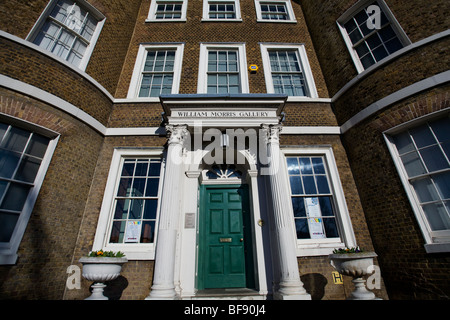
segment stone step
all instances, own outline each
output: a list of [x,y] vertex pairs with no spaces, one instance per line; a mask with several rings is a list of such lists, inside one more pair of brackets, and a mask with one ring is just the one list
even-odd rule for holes
[[227,288],[223,289],[209,289],[199,290],[196,295],[186,299],[199,300],[266,300],[267,298],[265,294],[260,294],[258,291],[246,288]]

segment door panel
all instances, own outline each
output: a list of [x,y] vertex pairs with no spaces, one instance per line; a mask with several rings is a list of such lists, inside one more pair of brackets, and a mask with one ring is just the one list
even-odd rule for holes
[[248,282],[248,277],[252,275],[253,271],[246,268],[249,264],[246,260],[246,249],[252,237],[245,237],[246,233],[244,225],[244,221],[249,221],[249,213],[248,190],[247,186],[203,186],[201,203],[199,245],[199,266],[198,285],[199,289],[214,288],[246,287]]

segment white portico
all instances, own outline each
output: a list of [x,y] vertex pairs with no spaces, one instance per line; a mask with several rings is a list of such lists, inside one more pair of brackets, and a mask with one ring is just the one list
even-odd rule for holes
[[301,282],[297,264],[293,218],[288,205],[290,201],[286,171],[279,168],[284,168],[279,145],[280,122],[286,99],[284,95],[250,94],[241,95],[176,95],[162,96],[161,100],[165,113],[166,129],[169,134],[156,250],[153,286],[147,299],[189,299],[199,297],[208,297],[208,292],[246,292],[253,298],[262,298],[270,294],[276,299],[310,299]]

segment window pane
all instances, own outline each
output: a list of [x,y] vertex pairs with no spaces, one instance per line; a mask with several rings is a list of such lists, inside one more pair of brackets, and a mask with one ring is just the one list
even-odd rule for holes
[[325,194],[330,193],[330,190],[328,184],[327,177],[323,175],[319,176],[316,176],[316,179],[318,191],[319,194]]
[[322,158],[312,158],[312,164],[314,169],[314,173],[317,174],[325,174],[325,169],[324,167]]
[[419,175],[425,173],[426,171],[417,153],[418,152],[413,152],[400,157],[402,161],[409,178],[410,177],[411,177]]
[[139,199],[132,199],[130,208],[129,215],[128,219],[140,219],[141,217],[143,206],[143,201],[145,200]]
[[440,196],[444,199],[450,199],[450,172],[444,172],[446,173],[442,173],[434,175],[433,174],[433,179],[439,192]]
[[286,159],[287,163],[288,173],[289,175],[294,174],[298,174],[300,173],[299,168],[298,162],[297,158],[288,158]]
[[33,134],[33,135],[29,143],[27,148],[26,153],[40,158],[43,158],[47,149],[48,144],[50,139],[47,138],[37,134]]
[[11,178],[14,173],[15,170],[20,159],[20,154],[0,149],[0,177],[9,178]]
[[156,56],[156,52],[148,51],[146,60],[144,66],[144,71],[153,71],[154,61],[154,60]]
[[144,161],[138,161],[136,167],[135,176],[147,176],[148,162],[148,160]]
[[412,151],[415,149],[409,134],[407,131],[402,133],[395,136],[394,137],[394,141],[396,145],[398,151],[400,155],[404,154],[404,153]]
[[117,221],[113,222],[111,234],[109,243],[122,243],[123,241],[124,234],[126,225],[126,221]]
[[333,208],[332,205],[331,201],[331,197],[319,197],[319,202],[322,215],[323,216],[334,216]]
[[152,161],[150,164],[150,169],[148,175],[151,176],[160,176],[161,166],[161,162],[156,162]]
[[361,58],[361,62],[364,68],[366,69],[372,65],[375,64],[375,61],[373,57],[369,54],[367,54],[367,55]]
[[0,212],[0,242],[9,242],[12,235],[14,231],[19,215],[6,213],[4,212]]
[[420,153],[422,157],[429,172],[435,171],[447,168],[449,168],[449,165],[443,154],[438,146],[434,146],[426,148],[420,150]]
[[0,199],[2,198],[8,184],[8,182],[6,181],[0,180]]
[[443,204],[441,203],[434,203],[432,204],[424,205],[423,208],[430,226],[433,231],[442,230],[446,230],[450,229],[450,219],[448,214]]
[[41,160],[32,157],[26,156],[25,155],[22,159],[21,163],[19,166],[17,173],[15,175],[15,179],[27,182],[33,183],[34,181],[40,166],[41,162]]
[[116,207],[114,217],[114,219],[126,219],[128,215],[128,212],[130,203],[130,199],[118,199],[116,202]]
[[311,163],[310,158],[306,157],[302,157],[300,158],[299,158],[301,173],[304,174],[312,174],[312,167]]
[[143,223],[140,240],[141,243],[152,243],[154,242],[155,222],[153,221],[144,221]]
[[313,176],[303,176],[303,181],[305,190],[305,194],[317,194],[317,192]]
[[420,148],[431,145],[436,143],[436,141],[433,136],[428,126],[421,126],[410,130],[410,132],[418,148]]
[[295,219],[295,223],[297,236],[297,239],[310,239],[309,227],[308,226],[307,219]]
[[148,179],[147,180],[147,187],[145,196],[156,197],[158,194],[159,178],[150,178]]
[[379,47],[372,51],[372,53],[376,61],[379,61],[388,56],[388,52],[386,50],[383,46],[379,46]]
[[323,224],[325,229],[326,237],[329,238],[338,238],[339,236],[338,230],[335,218],[323,218]]
[[292,197],[292,203],[293,207],[294,217],[306,217],[306,212],[303,198],[301,197]]
[[439,200],[439,197],[433,184],[430,178],[426,178],[417,180],[413,182],[412,183],[413,186],[418,197],[420,202],[426,202],[430,201]]
[[144,195],[145,186],[146,180],[145,178],[134,178],[133,186],[130,197],[140,197]]
[[11,128],[4,140],[2,142],[0,146],[1,147],[12,151],[23,152],[27,142],[30,135],[30,133],[24,130],[15,127],[11,127]]
[[393,38],[393,39],[385,43],[385,45],[389,52],[391,54],[403,48],[403,46],[401,42],[398,38]]
[[433,131],[440,142],[450,140],[450,120],[448,117],[432,122],[430,124],[431,128],[432,126]]
[[129,196],[131,189],[132,178],[121,178],[120,181],[117,196]]
[[133,176],[134,172],[135,163],[134,160],[131,162],[124,161],[126,162],[124,163],[121,175],[124,176]]
[[291,176],[290,179],[291,188],[292,194],[303,194],[303,190],[301,182],[300,176]]
[[148,199],[150,200],[145,200],[145,206],[144,210],[143,219],[156,219],[157,205],[158,200],[154,199]]
[[10,183],[10,185],[1,204],[0,208],[15,211],[20,211],[22,210],[27,198],[30,186],[14,183]]

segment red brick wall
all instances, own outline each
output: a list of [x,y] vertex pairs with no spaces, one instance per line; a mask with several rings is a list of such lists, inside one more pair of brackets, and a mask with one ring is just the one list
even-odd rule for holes
[[450,107],[449,86],[441,86],[432,90],[418,94],[394,105],[387,109],[382,111],[360,123],[345,133],[343,139],[361,199],[365,214],[380,264],[383,277],[387,287],[390,299],[448,299],[450,292],[450,278],[448,274],[450,267],[450,253],[426,254],[424,247],[424,240],[399,176],[382,135],[385,130],[436,111]]
[[74,248],[76,243],[86,201],[91,185],[92,178],[103,139],[98,133],[79,121],[37,100],[0,88],[0,112],[47,128],[57,132],[61,135],[53,156],[18,252],[18,259],[16,265],[10,266],[0,266],[0,299],[62,299],[67,277],[66,269],[70,265]]

